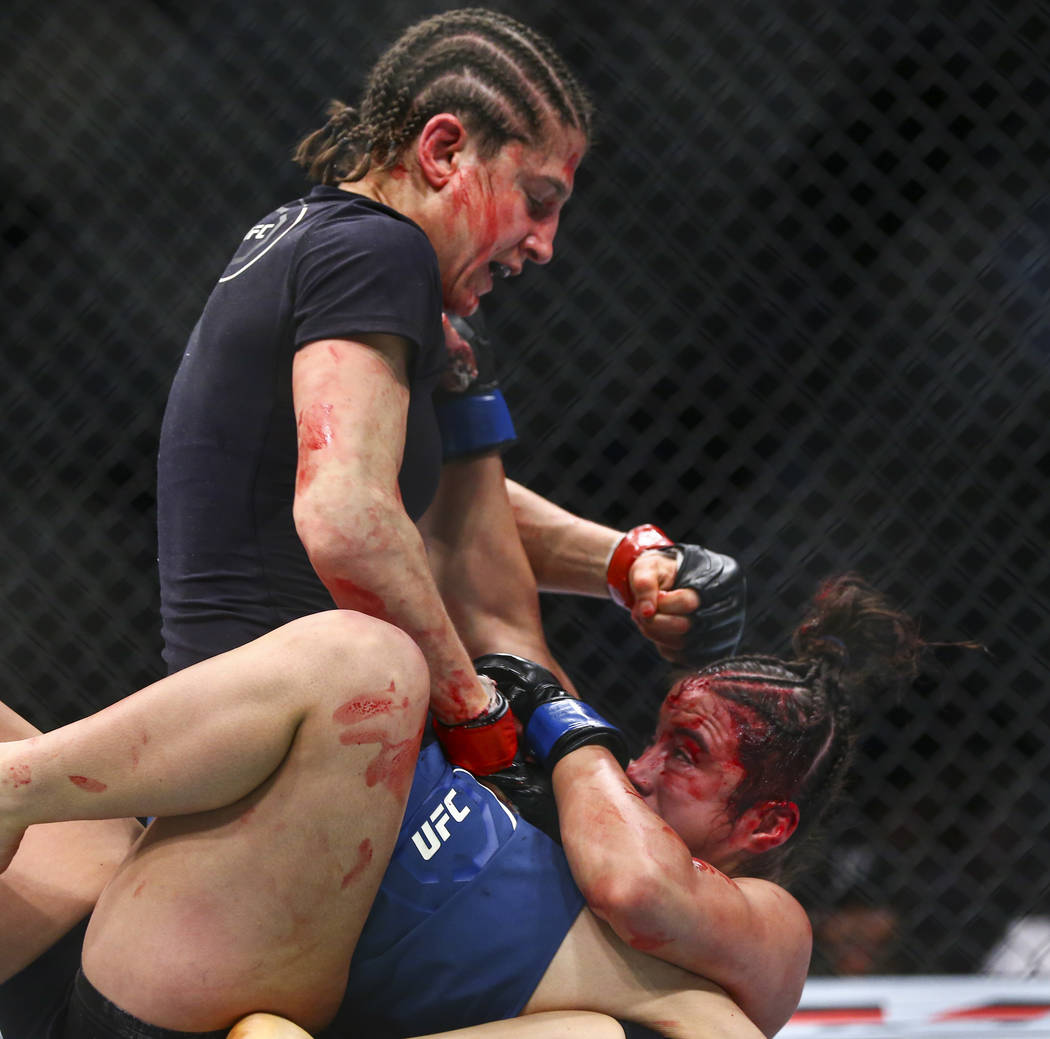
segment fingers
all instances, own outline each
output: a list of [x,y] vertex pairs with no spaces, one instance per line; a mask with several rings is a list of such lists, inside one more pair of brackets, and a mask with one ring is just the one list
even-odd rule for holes
[[677,568],[677,560],[660,552],[648,551],[643,553],[633,562],[628,575],[629,586],[634,600],[632,613],[637,621],[651,619],[660,611],[660,591],[670,589],[673,584]]
[[657,615],[686,616],[695,612],[701,605],[700,597],[696,591],[690,588],[683,588],[670,591],[661,591],[658,598],[658,604]]
[[669,659],[680,653],[684,646],[691,624],[689,614],[693,613],[691,602],[696,600],[696,594],[686,589],[674,592],[657,592],[658,611],[652,618],[641,617],[636,607],[631,613],[636,625],[643,636],[651,641],[661,654]]

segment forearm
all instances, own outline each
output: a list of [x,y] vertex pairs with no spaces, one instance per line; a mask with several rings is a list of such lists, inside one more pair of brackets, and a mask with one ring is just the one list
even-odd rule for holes
[[652,932],[654,920],[653,912],[675,914],[667,893],[676,877],[692,877],[692,858],[681,839],[643,801],[611,753],[602,747],[588,746],[568,754],[557,762],[552,772],[552,782],[561,821],[563,845],[575,880],[593,909],[629,942],[642,936],[643,924]]
[[449,723],[475,717],[485,711],[489,697],[475,677],[471,660],[442,601],[429,564],[420,533],[394,497],[379,492],[369,495],[359,491],[352,501],[327,502],[317,496],[296,498],[296,526],[315,570],[339,608],[355,610],[387,621],[409,634],[423,652],[431,678],[431,705],[438,718]]
[[606,570],[610,556],[624,533],[597,523],[578,517],[511,480],[507,480],[506,485],[521,541],[540,590],[607,598]]
[[429,561],[444,603],[472,659],[489,652],[509,652],[535,661],[555,672],[568,690],[573,688],[569,679],[552,656],[543,631],[537,585],[517,531],[507,495],[502,463],[497,453],[478,458],[446,463],[435,500],[421,523],[427,545]]

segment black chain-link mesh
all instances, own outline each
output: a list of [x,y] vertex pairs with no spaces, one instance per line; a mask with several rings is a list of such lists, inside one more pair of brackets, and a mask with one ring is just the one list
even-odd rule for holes
[[[817,918],[849,898],[897,912],[894,971],[974,971],[1010,918],[1050,910],[1050,608],[1048,542],[1050,291],[1050,7],[1044,2],[769,2],[602,5],[536,2],[497,5],[549,33],[600,100],[601,129],[564,219],[556,261],[495,293],[488,312],[521,442],[506,456],[510,474],[574,510],[623,528],[643,521],[737,555],[751,575],[750,648],[779,649],[820,577],[857,569],[921,618],[929,640],[980,640],[988,650],[943,649],[900,703],[873,704],[861,744],[852,800],[835,822],[824,862],[799,889]],[[363,70],[404,25],[441,4],[112,2],[12,0],[0,15],[4,376],[0,390],[3,500],[0,609],[6,700],[45,727],[71,720],[160,675],[155,565],[154,462],[162,404],[183,343],[212,282],[244,229],[260,214],[304,188],[287,155],[333,95],[353,101]],[[642,741],[665,670],[612,604],[548,601],[551,643],[586,692]]]

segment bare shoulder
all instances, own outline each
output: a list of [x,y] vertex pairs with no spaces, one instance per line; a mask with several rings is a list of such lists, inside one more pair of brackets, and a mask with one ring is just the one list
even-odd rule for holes
[[789,891],[777,884],[763,879],[743,877],[735,881],[756,912],[764,916],[776,930],[779,938],[800,953],[804,953],[808,964],[812,937],[810,921],[805,910],[799,902]]
[[794,896],[781,886],[766,880],[751,878],[739,878],[734,882],[747,900],[753,927],[753,938],[743,947],[754,955],[754,969],[746,971],[748,999],[754,1017],[768,1034],[779,1031],[797,1007],[808,970],[812,951],[812,927],[806,911]]

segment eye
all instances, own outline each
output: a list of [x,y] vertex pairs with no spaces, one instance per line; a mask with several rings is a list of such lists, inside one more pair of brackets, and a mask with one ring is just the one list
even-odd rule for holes
[[527,207],[530,215],[535,218],[540,219],[545,216],[548,206],[547,202],[532,195],[527,195]]
[[675,740],[672,750],[672,756],[688,764],[693,764],[696,760],[698,749],[692,742],[683,739]]

